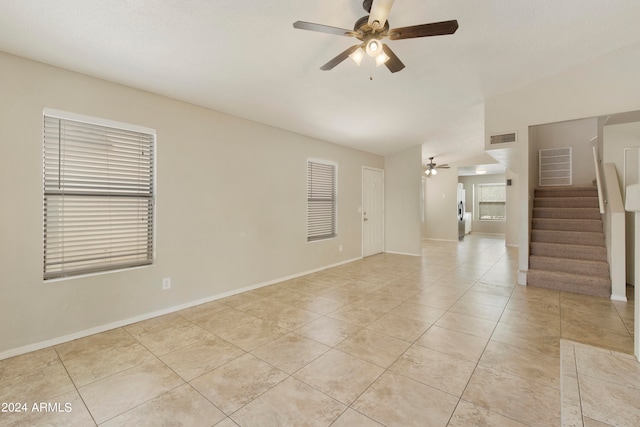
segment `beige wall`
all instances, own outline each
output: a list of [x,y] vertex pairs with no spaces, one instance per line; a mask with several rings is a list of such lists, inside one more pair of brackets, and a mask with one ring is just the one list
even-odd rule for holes
[[[145,316],[274,280],[361,257],[361,167],[384,168],[384,158],[295,134],[152,94],[0,53],[0,200],[0,356],[69,337]],[[156,263],[151,267],[49,283],[42,282],[42,110],[46,107],[149,127],[157,130],[157,194]],[[335,161],[338,165],[338,238],[314,243],[306,243],[306,162],[309,157]],[[162,277],[172,277],[172,289],[161,291]]]
[[457,186],[458,182],[457,167],[452,165],[451,169],[438,169],[438,174],[426,180],[425,213],[425,230],[424,237],[429,239],[454,241],[458,241],[457,204]]
[[[476,190],[474,186],[478,184],[497,183],[505,183],[505,174],[494,174],[490,175],[484,175],[464,176],[458,177],[459,183],[464,184],[466,200],[465,203],[465,208],[466,212],[471,212],[477,209],[474,203],[474,193]],[[505,221],[480,221],[475,218],[478,213],[474,212],[472,223],[472,232],[478,233],[499,234],[505,234]]]
[[[640,122],[603,126],[603,140],[602,144],[603,152],[603,157],[602,159],[604,163],[614,163],[620,188],[621,194],[625,195],[625,148],[640,147]],[[635,285],[634,270],[635,272],[635,213],[626,211],[625,220],[626,237],[625,241],[626,245],[625,249],[626,259],[626,282]],[[637,156],[637,151],[631,151],[629,156]]]
[[386,156],[385,161],[385,251],[390,252],[414,255],[421,255],[421,230],[420,197],[422,173],[421,156],[421,146],[415,146],[394,155]]
[[[529,142],[535,144],[536,156],[536,165],[538,165],[538,150],[545,149],[572,147],[572,186],[592,186],[595,179],[595,170],[593,158],[593,148],[597,140],[591,140],[598,137],[598,118],[592,118],[586,119],[566,121],[541,125],[532,127],[531,134],[535,138]],[[539,176],[537,168],[535,174],[537,187]]]

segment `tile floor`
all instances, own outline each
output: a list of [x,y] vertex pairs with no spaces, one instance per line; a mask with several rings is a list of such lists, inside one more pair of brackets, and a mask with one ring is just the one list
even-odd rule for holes
[[640,425],[639,364],[628,355],[633,349],[633,304],[516,285],[517,250],[505,248],[501,238],[469,235],[463,243],[424,241],[422,257],[384,254],[45,349],[0,361],[0,403],[28,403],[27,412],[0,412],[0,425],[123,426],[149,426],[170,425],[199,426],[477,426]]

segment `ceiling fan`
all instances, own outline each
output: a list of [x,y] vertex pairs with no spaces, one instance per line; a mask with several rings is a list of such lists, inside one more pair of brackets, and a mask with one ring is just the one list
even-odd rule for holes
[[344,29],[325,25],[301,21],[294,22],[294,28],[350,37],[354,37],[362,42],[347,49],[321,67],[321,70],[330,70],[350,56],[359,66],[365,54],[375,58],[377,66],[384,64],[393,73],[402,70],[405,66],[389,47],[386,43],[382,43],[382,39],[397,40],[433,36],[453,34],[458,28],[457,20],[444,21],[391,29],[387,17],[395,0],[363,0],[363,8],[370,14],[357,20],[353,30]]
[[429,177],[438,173],[438,169],[448,169],[451,167],[447,164],[438,165],[433,162],[434,157],[429,157],[429,161],[430,161],[426,166],[425,174]]

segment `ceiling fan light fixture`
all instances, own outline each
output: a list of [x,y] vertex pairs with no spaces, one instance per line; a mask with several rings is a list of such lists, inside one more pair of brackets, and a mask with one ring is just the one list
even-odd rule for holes
[[359,66],[361,63],[365,55],[365,50],[361,47],[360,47],[348,56]]
[[381,51],[382,53],[382,44],[379,39],[374,38],[372,38],[366,42],[366,52],[369,56],[374,57],[376,57]]
[[428,177],[431,173],[431,169],[427,169],[426,171],[425,169],[425,173]]
[[375,57],[376,63],[376,64],[378,67],[385,64],[390,58],[386,53],[382,52],[381,52]]
[[431,171],[432,175],[437,175],[438,172],[437,169],[432,169]]

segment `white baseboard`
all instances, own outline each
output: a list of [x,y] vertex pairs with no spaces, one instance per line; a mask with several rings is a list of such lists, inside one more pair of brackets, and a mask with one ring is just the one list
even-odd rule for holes
[[263,282],[238,289],[218,294],[170,307],[102,325],[47,340],[34,343],[0,352],[0,360],[6,359],[53,346],[117,328],[171,313],[202,304],[260,288],[320,271],[363,259],[361,257],[357,257],[322,267]]
[[527,282],[527,270],[519,270],[518,273],[518,284],[526,286]]
[[409,253],[394,251],[385,251],[385,253],[398,255],[411,256],[419,257],[423,254]]

